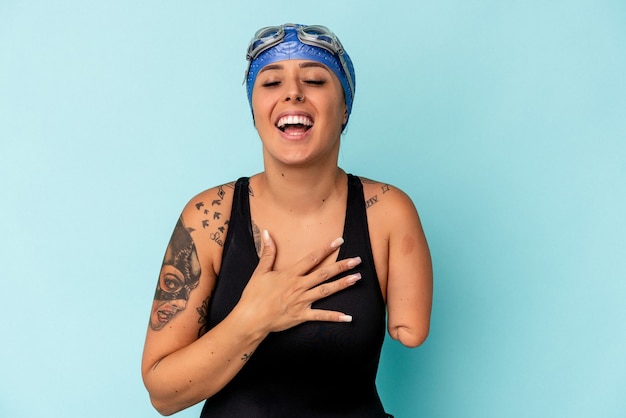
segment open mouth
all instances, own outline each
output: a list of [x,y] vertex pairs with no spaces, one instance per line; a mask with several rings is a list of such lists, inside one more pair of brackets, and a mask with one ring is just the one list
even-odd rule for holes
[[167,322],[175,315],[176,311],[172,312],[173,311],[159,310],[158,309],[157,314],[158,318],[160,322],[165,323],[163,322]]
[[307,132],[313,125],[313,121],[310,117],[303,115],[288,115],[280,118],[276,124],[276,127],[280,130],[285,133],[292,134],[299,134]]

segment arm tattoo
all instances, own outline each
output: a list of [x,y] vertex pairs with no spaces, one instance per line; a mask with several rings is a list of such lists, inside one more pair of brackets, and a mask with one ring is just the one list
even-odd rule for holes
[[198,338],[204,335],[208,330],[209,325],[208,321],[209,319],[209,301],[212,295],[209,295],[202,303],[200,307],[196,309],[199,315],[198,324],[200,324],[200,328],[198,334]]
[[253,353],[254,352],[249,352],[251,353],[244,353],[241,358],[241,359],[243,362],[247,362],[251,357]]
[[157,331],[163,328],[175,316],[186,307],[191,291],[197,287],[201,271],[200,265],[195,246],[189,230],[183,226],[182,219],[179,219],[175,227],[165,255],[154,299],[150,320],[150,325],[153,330]]

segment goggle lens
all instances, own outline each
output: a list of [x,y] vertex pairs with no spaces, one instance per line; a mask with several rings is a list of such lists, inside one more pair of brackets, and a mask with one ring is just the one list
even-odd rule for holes
[[257,31],[252,41],[249,46],[247,54],[247,59],[251,61],[257,57],[260,53],[282,41],[285,34],[283,26],[272,26],[263,28]]
[[[300,28],[301,40],[303,38],[307,40],[316,41],[325,43],[334,48],[335,48],[338,43],[337,38],[326,28],[322,26],[309,26]],[[342,51],[336,49],[331,52],[337,53],[341,53]]]
[[[321,25],[301,26],[286,24],[288,25],[273,26],[262,28],[256,32],[254,38],[249,45],[246,58],[251,62],[257,58],[259,54],[282,41],[285,36],[285,27],[296,27],[299,40],[303,43],[322,48],[336,55],[339,59],[349,83],[350,90],[354,95],[354,88],[346,62],[343,56],[344,50],[342,45],[334,34],[327,28]],[[244,82],[250,69],[249,65],[244,80]]]
[[[322,47],[337,55],[343,54],[343,48],[337,38],[328,28],[318,25],[297,27],[298,37],[301,42],[311,45]],[[274,26],[263,28],[257,31],[249,46],[247,56],[247,60],[254,60],[261,52],[278,43],[285,37],[284,27],[292,25],[283,25],[281,26]]]

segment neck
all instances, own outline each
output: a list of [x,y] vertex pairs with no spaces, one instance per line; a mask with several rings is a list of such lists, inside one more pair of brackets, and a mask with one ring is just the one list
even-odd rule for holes
[[335,165],[326,169],[308,169],[288,167],[274,168],[268,167],[259,177],[259,183],[257,187],[260,196],[272,200],[278,207],[286,210],[293,214],[304,214],[318,211],[330,200],[338,196],[345,186],[345,172]]

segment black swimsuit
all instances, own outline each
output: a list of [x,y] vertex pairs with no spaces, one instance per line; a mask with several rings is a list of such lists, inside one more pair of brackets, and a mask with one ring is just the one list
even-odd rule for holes
[[[271,334],[262,342],[240,372],[219,392],[207,400],[200,417],[241,417],[245,418],[268,417],[326,417],[347,418],[386,417],[376,389],[375,381],[385,330],[385,306],[375,269],[370,243],[362,185],[358,177],[348,175],[348,199],[343,235],[345,242],[340,249],[338,259],[360,256],[363,262],[353,270],[341,275],[359,271],[363,277],[355,285],[314,303],[313,308],[337,310],[353,316],[352,323],[307,322],[285,331]],[[259,261],[253,238],[249,206],[248,177],[237,180],[228,232],[225,243],[221,269],[211,300],[208,322],[211,328],[223,320],[234,307]]]

